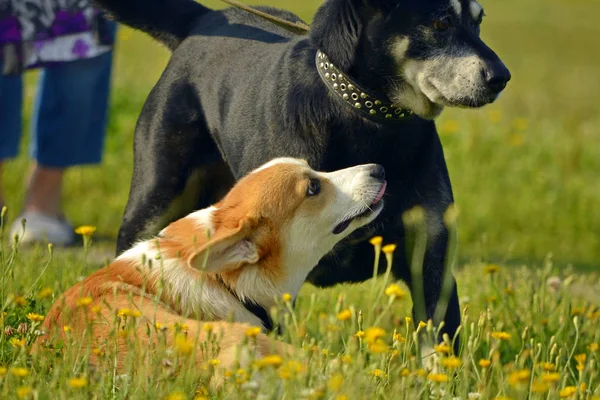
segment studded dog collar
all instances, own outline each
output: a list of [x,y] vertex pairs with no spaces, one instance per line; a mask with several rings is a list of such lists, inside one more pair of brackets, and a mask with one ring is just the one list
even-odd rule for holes
[[413,115],[413,111],[402,108],[389,101],[386,96],[380,97],[370,94],[355,82],[345,75],[329,61],[328,57],[322,51],[317,51],[316,56],[316,63],[317,69],[321,78],[328,88],[333,92],[358,114],[368,119],[378,122],[399,122]]

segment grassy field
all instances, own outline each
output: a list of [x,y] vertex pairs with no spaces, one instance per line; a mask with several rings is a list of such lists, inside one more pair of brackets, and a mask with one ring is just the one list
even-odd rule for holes
[[[600,30],[594,16],[600,9],[600,3],[593,0],[518,0],[487,1],[483,36],[508,64],[514,77],[502,97],[494,104],[479,110],[446,110],[438,121],[460,213],[459,224],[460,262],[458,276],[462,305],[468,318],[463,330],[463,351],[457,361],[443,354],[439,376],[422,372],[416,354],[412,328],[406,325],[404,317],[410,315],[410,302],[407,298],[389,303],[384,293],[375,301],[387,283],[380,281],[325,290],[304,288],[295,311],[301,329],[292,329],[286,340],[307,348],[300,367],[285,362],[281,368],[256,365],[266,380],[259,393],[267,398],[279,398],[275,388],[284,387],[292,398],[307,397],[340,398],[416,398],[420,396],[471,398],[503,396],[516,399],[531,397],[545,399],[600,396],[598,374],[600,322],[595,306],[600,305],[600,282],[596,273],[600,264],[600,180],[596,179],[600,166],[600,55],[596,49]],[[169,52],[140,34],[122,27],[116,54],[110,125],[103,165],[69,171],[65,195],[66,212],[75,225],[87,224],[99,227],[89,250],[54,250],[51,260],[45,246],[13,253],[4,242],[1,255],[3,324],[15,329],[0,333],[0,367],[0,398],[15,398],[18,388],[29,388],[39,398],[111,397],[116,398],[191,398],[208,372],[175,367],[186,358],[167,352],[174,367],[152,369],[150,377],[125,372],[129,379],[99,372],[110,366],[110,352],[101,367],[89,368],[85,351],[72,350],[50,370],[41,360],[32,360],[14,339],[31,341],[36,327],[26,317],[27,312],[45,313],[55,296],[101,264],[111,254],[128,192],[132,163],[132,141],[135,122],[146,97],[168,60]],[[17,215],[23,196],[22,181],[29,162],[24,155],[4,168],[9,220]],[[224,390],[211,393],[214,397],[256,398],[249,370],[239,374],[235,370]],[[309,21],[319,2],[287,0],[269,3],[293,10]],[[387,332],[381,339],[389,348],[381,353],[372,351],[377,340],[358,339],[355,332],[372,328],[376,324]],[[26,111],[34,94],[35,74],[28,75]],[[87,379],[85,386],[77,389],[68,380],[82,375]],[[26,297],[25,306],[6,300],[9,294]],[[340,321],[337,313],[348,307],[351,319]],[[36,296],[45,287],[54,294],[42,300]],[[491,332],[508,332],[509,340],[493,338]],[[502,265],[499,272],[486,274],[491,265]],[[20,372],[13,367],[27,367],[27,376],[19,377]],[[546,284],[552,282],[562,281],[559,289]],[[362,327],[358,326],[358,310],[362,311]],[[403,335],[393,341],[394,329]],[[17,329],[25,321],[28,329]]]

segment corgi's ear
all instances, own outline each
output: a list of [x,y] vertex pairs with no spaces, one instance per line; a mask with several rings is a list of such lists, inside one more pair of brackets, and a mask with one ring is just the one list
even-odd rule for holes
[[230,271],[243,265],[258,262],[259,258],[258,250],[256,246],[248,237],[256,225],[255,221],[249,218],[245,218],[235,227],[219,227],[206,243],[191,253],[188,259],[188,265],[193,268],[211,273],[220,273]]

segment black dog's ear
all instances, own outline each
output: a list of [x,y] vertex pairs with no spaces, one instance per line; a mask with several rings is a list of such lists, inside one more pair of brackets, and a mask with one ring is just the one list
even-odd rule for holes
[[366,22],[372,13],[372,8],[367,4],[371,1],[381,2],[386,0],[327,0],[318,10],[312,23],[310,37],[312,42],[342,71],[348,71],[354,60],[359,42]]

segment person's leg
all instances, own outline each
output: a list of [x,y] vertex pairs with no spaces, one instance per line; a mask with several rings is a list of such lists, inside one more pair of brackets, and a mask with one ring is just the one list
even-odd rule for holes
[[[29,235],[25,234],[24,241],[37,241],[45,236],[56,244],[66,244],[72,241],[74,237],[71,226],[63,219],[61,202],[62,184],[65,169],[71,166],[100,163],[105,135],[112,57],[112,52],[94,58],[66,63],[45,69],[41,74],[39,94],[34,108],[32,126],[32,157],[36,160],[29,180],[23,216],[29,216]],[[30,223],[40,221],[39,225],[45,232]]]
[[[21,114],[22,100],[22,80],[21,76],[5,76],[0,73],[0,171],[0,208],[4,205],[3,186],[3,165],[5,160],[16,157],[18,153],[22,127],[22,118]],[[0,72],[2,66],[0,62]]]

